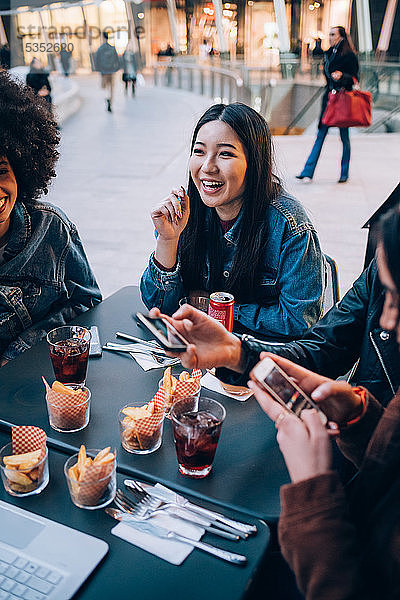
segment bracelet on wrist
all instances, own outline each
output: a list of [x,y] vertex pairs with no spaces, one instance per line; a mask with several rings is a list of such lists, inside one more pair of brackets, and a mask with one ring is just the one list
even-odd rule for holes
[[360,414],[355,417],[352,419],[346,422],[344,426],[347,427],[352,425],[358,422],[364,415],[366,411],[367,407],[367,391],[365,388],[359,387],[355,387],[351,390],[358,395],[361,401],[362,408]]

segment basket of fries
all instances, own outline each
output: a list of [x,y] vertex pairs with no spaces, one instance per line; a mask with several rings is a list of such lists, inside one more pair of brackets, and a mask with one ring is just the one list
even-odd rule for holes
[[202,375],[201,369],[194,369],[190,375],[187,371],[181,372],[178,378],[177,378],[171,374],[171,367],[168,367],[164,372],[163,378],[159,382],[159,390],[164,394],[165,400],[165,407],[166,415],[169,415],[172,407],[177,401],[185,397],[194,396],[199,395],[201,386],[200,382]]
[[70,433],[79,431],[86,427],[89,421],[90,415],[90,404],[91,394],[89,389],[85,386],[71,385],[66,386],[56,380],[50,387],[46,380],[42,377],[46,390],[46,400],[50,426],[57,431]]
[[26,496],[40,493],[45,488],[49,481],[48,460],[48,453],[46,445],[46,434],[42,429],[32,426],[14,426],[12,429],[12,441],[3,447],[0,451],[0,462],[1,474],[4,486],[8,493],[15,496]]
[[102,450],[92,449],[86,450],[85,446],[81,445],[79,453],[72,456],[67,460],[64,466],[64,470],[72,502],[78,507],[88,509],[96,509],[105,507],[113,501],[116,491],[116,452],[111,452],[109,446]]
[[131,453],[140,454],[148,454],[155,451],[161,446],[162,440],[163,423],[165,414],[165,398],[163,393],[159,391],[148,404],[140,405],[136,404],[124,406],[119,413],[119,421],[120,427],[121,443],[124,449]]

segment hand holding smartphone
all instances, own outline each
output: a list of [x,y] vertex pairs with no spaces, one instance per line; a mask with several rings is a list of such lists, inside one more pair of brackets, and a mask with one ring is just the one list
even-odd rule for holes
[[156,318],[147,316],[139,312],[135,314],[139,322],[145,326],[150,331],[153,336],[161,345],[165,350],[176,353],[180,353],[185,352],[188,344],[187,340],[164,318]]
[[327,426],[328,420],[326,416],[312,399],[306,395],[296,383],[270,358],[266,357],[257,364],[250,373],[250,378],[264,389],[281,405],[287,410],[300,418],[302,410],[312,408],[317,410],[323,424]]

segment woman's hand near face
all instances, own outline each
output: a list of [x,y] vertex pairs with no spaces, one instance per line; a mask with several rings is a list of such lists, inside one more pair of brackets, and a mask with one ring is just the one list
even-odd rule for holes
[[242,357],[240,340],[235,336],[227,331],[223,325],[204,313],[185,303],[171,318],[161,314],[159,310],[154,307],[150,312],[150,316],[157,317],[161,316],[169,321],[189,343],[185,353],[175,354],[167,353],[172,356],[178,356],[185,368],[209,368],[223,366],[239,371]]
[[167,241],[177,241],[187,224],[190,213],[190,206],[189,199],[183,187],[177,189],[173,189],[168,197],[158,206],[151,212],[151,217],[160,238]]

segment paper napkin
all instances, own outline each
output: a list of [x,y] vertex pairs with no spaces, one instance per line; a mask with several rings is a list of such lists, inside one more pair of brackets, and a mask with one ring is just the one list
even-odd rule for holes
[[[169,366],[178,362],[180,362],[175,359],[171,359],[171,362],[166,361],[162,364],[160,364],[148,354],[145,353],[152,349],[147,346],[137,343],[139,344],[131,344],[135,351],[134,353],[130,353],[131,357],[135,360],[144,371],[155,369],[164,369]],[[142,350],[143,350],[143,354],[136,353],[136,352]]]
[[[136,523],[121,522],[112,529],[111,533],[174,565],[180,565],[192,551],[194,546],[174,540],[158,538],[149,533],[135,528]],[[151,523],[179,533],[184,536],[199,540],[204,533],[204,529],[202,527],[188,523],[173,517],[166,513],[161,515],[157,515],[151,519]]]
[[243,402],[250,398],[254,394],[250,389],[248,393],[242,395],[231,393],[227,391],[223,388],[222,384],[218,378],[211,374],[212,373],[207,372],[201,379],[201,386],[213,391],[217,392],[230,398]]

